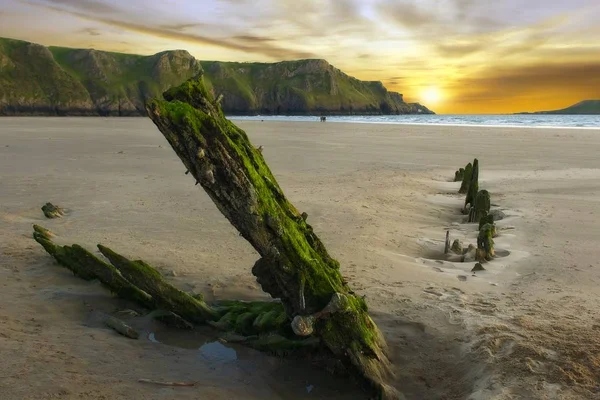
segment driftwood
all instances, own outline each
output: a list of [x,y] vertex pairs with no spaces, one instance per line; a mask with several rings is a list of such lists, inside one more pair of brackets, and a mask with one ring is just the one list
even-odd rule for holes
[[[386,344],[377,327],[368,314],[364,299],[355,295],[345,282],[339,270],[339,263],[329,255],[325,247],[298,210],[288,201],[261,154],[250,142],[245,132],[226,119],[218,103],[213,100],[200,76],[166,92],[163,100],[152,100],[146,106],[148,114],[198,183],[202,186],[221,212],[260,255],[252,270],[263,290],[281,301],[288,319],[292,320],[298,316],[305,317],[306,331],[321,340],[333,355],[372,384],[380,397],[395,398],[401,396],[385,382],[389,373],[389,363],[385,349]],[[342,311],[329,314],[323,318],[307,318],[320,312],[338,295],[343,298],[344,307]]]

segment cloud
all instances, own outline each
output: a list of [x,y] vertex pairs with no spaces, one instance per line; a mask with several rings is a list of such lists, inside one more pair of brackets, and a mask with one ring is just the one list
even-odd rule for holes
[[474,42],[470,43],[441,43],[435,46],[437,53],[445,57],[449,57],[456,58],[461,57],[484,50],[488,47],[486,43],[478,42]]
[[441,21],[440,20],[437,15],[418,6],[417,3],[407,3],[388,0],[382,3],[380,7],[381,14],[386,18],[404,27],[413,29],[417,28],[421,29]]
[[520,67],[490,68],[476,75],[458,80],[447,88],[456,91],[455,102],[462,103],[515,100],[519,99],[547,100],[555,96],[559,96],[563,93],[577,94],[581,100],[600,97],[600,61],[593,62],[569,63],[560,63],[552,64],[544,63],[532,64]]
[[[283,48],[273,44],[269,44],[263,37],[259,44],[248,40],[250,36],[241,39],[233,37],[225,38],[216,38],[189,32],[184,32],[159,26],[150,26],[135,22],[120,20],[106,16],[102,16],[76,11],[61,7],[24,0],[29,4],[43,7],[54,11],[71,15],[91,21],[98,22],[114,27],[133,32],[176,41],[183,41],[192,44],[214,46],[231,50],[258,54],[277,59],[304,58],[315,58],[314,54],[309,52]],[[71,4],[71,0],[51,0],[54,2],[63,3],[63,2]],[[81,4],[94,4],[96,2],[86,1]]]
[[532,53],[541,49],[548,43],[557,42],[565,35],[559,29],[569,22],[569,15],[558,15],[524,27],[511,27],[478,34],[461,34],[447,35],[442,39],[434,41],[432,47],[438,56],[448,59],[457,59],[477,53],[485,53],[485,63],[489,63],[489,58],[514,56],[524,53]]
[[118,13],[120,10],[116,8],[111,5],[104,2],[91,0],[42,0],[45,4],[60,6],[64,6],[75,9],[96,13],[102,13],[106,14],[113,13]]
[[178,24],[173,24],[161,25],[159,26],[161,29],[178,31],[176,30],[185,30],[191,28],[202,27],[203,25],[204,24],[194,23],[180,23]]
[[232,36],[231,38],[238,41],[246,43],[258,43],[260,44],[268,42],[273,42],[277,40],[275,39],[270,37],[266,37],[249,35],[235,35],[237,36]]
[[80,32],[91,36],[100,36],[101,34],[97,29],[91,28],[85,28],[80,31]]

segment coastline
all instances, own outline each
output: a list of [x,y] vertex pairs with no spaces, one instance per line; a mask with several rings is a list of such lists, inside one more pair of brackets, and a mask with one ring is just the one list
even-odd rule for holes
[[[345,124],[386,125],[401,126],[419,126],[481,128],[538,129],[600,130],[600,116],[598,116],[598,126],[592,126],[548,125],[522,125],[500,124],[455,123],[440,123],[436,122],[422,123],[412,121],[408,122],[394,121],[382,121],[372,120],[368,121],[360,120],[340,120],[333,116],[329,116],[326,123]],[[303,124],[318,123],[319,115],[309,116],[304,116],[303,120],[295,119],[299,116],[252,116],[228,115],[227,118],[235,122],[288,123],[294,124],[299,123]],[[40,119],[47,118],[52,120],[69,119],[97,119],[116,120],[139,119],[144,119],[147,117],[141,115],[119,116],[98,116],[88,115],[66,116],[51,115],[5,116],[0,116],[0,120],[6,121],[12,119],[17,119],[21,120],[30,119]],[[454,115],[437,114],[435,118],[454,117]],[[461,115],[461,117],[474,117],[481,118],[481,114],[476,114],[472,115]],[[489,115],[495,117],[505,117],[511,115]],[[414,115],[405,114],[404,117],[414,118]],[[364,115],[359,117],[376,117],[374,116]],[[424,119],[432,116],[423,115]]]

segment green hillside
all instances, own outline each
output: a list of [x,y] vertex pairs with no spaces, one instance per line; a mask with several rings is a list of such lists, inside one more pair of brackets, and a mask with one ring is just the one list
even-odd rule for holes
[[43,46],[26,42],[0,38],[0,114],[54,114],[85,115],[143,115],[143,105],[146,98],[158,95],[170,87],[178,84],[200,72],[202,66],[186,51],[169,51],[150,56],[143,56],[87,50]]
[[563,109],[547,111],[542,111],[530,113],[519,113],[522,114],[546,114],[579,115],[600,115],[600,100],[585,100],[578,103]]
[[566,108],[558,110],[550,111],[542,112],[548,114],[600,114],[600,100],[585,100]]
[[365,82],[346,75],[323,60],[304,60],[274,63],[235,63],[212,61],[200,62],[184,50],[165,51],[151,56],[145,56],[79,49],[48,47],[17,40],[0,38],[0,115],[145,115],[144,104],[146,99],[158,96],[168,88],[179,84],[204,70],[207,83],[216,96],[224,94],[222,105],[227,114],[314,114],[318,113],[339,114],[375,114],[430,113],[428,109],[417,104],[406,104],[399,93],[388,92],[380,82]]
[[224,97],[222,104],[227,111],[234,113],[303,114],[314,112],[376,114],[399,114],[429,111],[414,104],[408,104],[403,101],[402,95],[387,91],[381,82],[365,82],[349,76],[323,60],[314,59],[273,63],[243,63],[208,61],[201,61],[207,83],[217,95],[222,93]]

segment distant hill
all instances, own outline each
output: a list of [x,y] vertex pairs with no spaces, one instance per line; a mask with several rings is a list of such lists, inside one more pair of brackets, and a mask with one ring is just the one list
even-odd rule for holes
[[227,114],[397,114],[433,113],[421,104],[404,102],[401,94],[388,91],[381,82],[361,81],[347,75],[323,60],[304,60],[273,63],[237,63],[197,60],[185,50],[166,51],[149,56],[116,53],[93,50],[43,46],[18,40],[0,38],[0,115],[145,115],[144,102],[149,98],[159,96],[163,91],[204,71],[206,83],[216,95],[224,94],[222,105]]
[[542,111],[530,113],[526,112],[518,114],[562,114],[581,115],[600,114],[600,100],[585,100],[566,108],[557,110],[547,111]]

